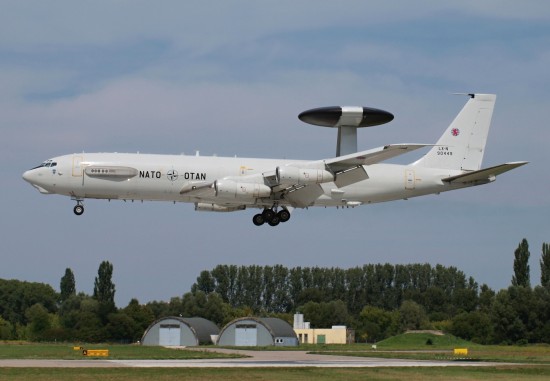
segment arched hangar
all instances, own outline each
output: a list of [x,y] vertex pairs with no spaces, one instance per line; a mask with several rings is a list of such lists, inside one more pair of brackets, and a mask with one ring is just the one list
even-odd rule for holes
[[152,323],[146,330],[141,341],[142,345],[161,346],[196,346],[202,344],[212,344],[212,335],[218,335],[219,329],[214,323],[206,319],[198,317],[188,318],[170,316],[159,319]]
[[298,339],[291,325],[285,321],[277,318],[266,318],[246,317],[236,319],[227,324],[221,331],[219,335],[217,344],[223,346],[267,346],[271,345],[280,346],[298,346]]

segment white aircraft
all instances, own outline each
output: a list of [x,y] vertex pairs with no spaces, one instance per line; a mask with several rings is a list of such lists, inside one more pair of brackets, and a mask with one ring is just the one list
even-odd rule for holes
[[[467,94],[470,98],[436,144],[393,144],[357,153],[357,128],[385,123],[393,119],[393,115],[383,110],[359,107],[326,107],[305,111],[298,117],[307,123],[338,128],[337,157],[314,161],[202,156],[107,153],[79,153],[55,157],[24,173],[23,178],[43,194],[57,194],[69,196],[77,202],[73,212],[80,216],[84,211],[83,202],[85,198],[136,200],[153,200],[194,203],[196,211],[227,212],[258,208],[263,210],[253,216],[253,223],[258,226],[266,222],[272,226],[288,221],[294,208],[323,207],[355,207],[361,205],[403,199],[490,183],[500,174],[526,164],[528,162],[511,162],[483,169],[481,165],[496,98],[494,94]],[[427,146],[432,147],[421,159],[407,165],[381,164],[385,160]]]

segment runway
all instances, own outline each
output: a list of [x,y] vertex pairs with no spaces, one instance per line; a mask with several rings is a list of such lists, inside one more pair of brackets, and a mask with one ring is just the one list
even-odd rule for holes
[[14,367],[41,368],[111,368],[115,367],[124,368],[255,368],[295,367],[355,368],[396,367],[463,367],[500,366],[509,364],[471,361],[450,361],[408,360],[373,358],[309,354],[304,351],[252,351],[230,350],[215,350],[221,352],[228,352],[240,354],[251,357],[232,359],[161,360],[105,360],[101,359],[73,360],[46,360],[32,359],[0,360],[0,368]]

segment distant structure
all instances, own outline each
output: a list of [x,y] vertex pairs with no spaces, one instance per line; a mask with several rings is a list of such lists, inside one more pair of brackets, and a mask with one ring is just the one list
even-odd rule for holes
[[219,334],[219,328],[212,322],[206,319],[198,317],[188,318],[170,316],[159,319],[152,323],[146,330],[141,341],[141,345],[160,346],[197,346],[201,344],[212,344],[215,340],[211,339]]
[[310,329],[310,322],[304,322],[304,315],[300,313],[296,313],[294,316],[294,323],[293,328],[296,329]]
[[294,315],[294,330],[301,344],[349,344],[355,342],[355,331],[344,326],[333,326],[329,329],[312,329],[309,322],[304,322],[304,318],[303,314],[298,313]]
[[291,325],[285,321],[277,318],[267,318],[246,317],[236,319],[227,324],[221,331],[218,338],[217,344],[224,346],[268,346],[272,345],[279,346],[296,346],[299,344],[298,339]]

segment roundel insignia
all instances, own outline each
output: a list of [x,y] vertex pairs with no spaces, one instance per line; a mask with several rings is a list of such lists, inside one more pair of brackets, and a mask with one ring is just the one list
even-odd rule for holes
[[177,180],[178,176],[178,172],[177,171],[172,169],[167,172],[167,176],[170,181],[174,181]]
[[457,136],[460,134],[460,130],[457,128],[453,128],[451,131],[452,135],[456,137]]

